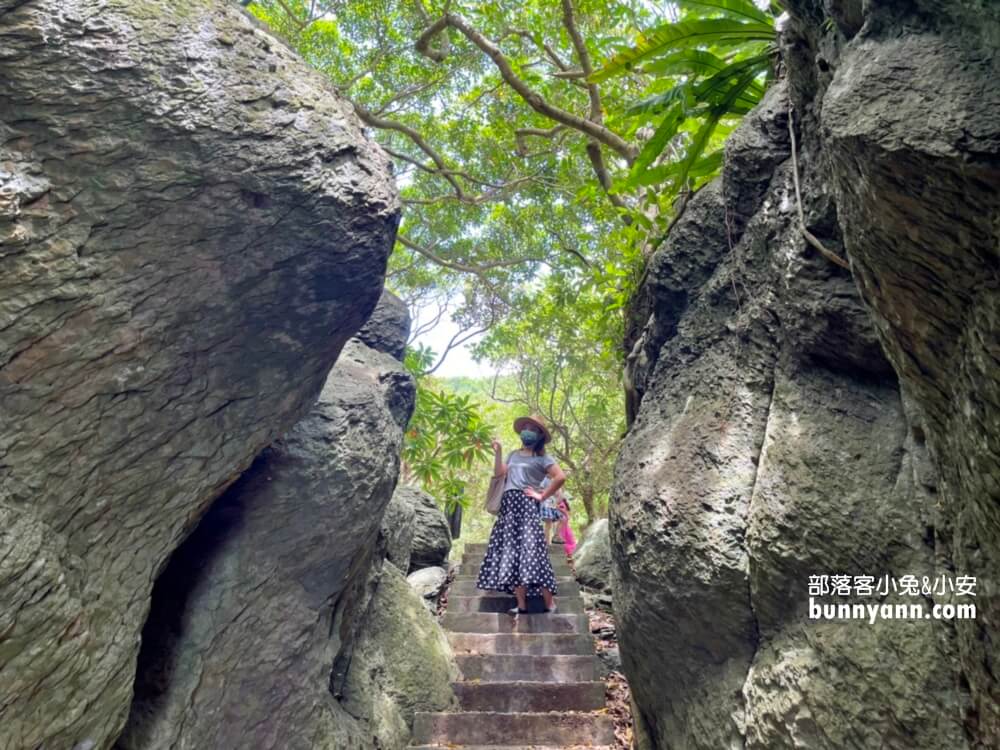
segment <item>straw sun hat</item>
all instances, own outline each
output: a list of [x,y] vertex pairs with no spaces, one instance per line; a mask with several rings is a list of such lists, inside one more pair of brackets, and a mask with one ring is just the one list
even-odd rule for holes
[[513,424],[513,428],[516,433],[520,433],[521,430],[534,426],[540,429],[545,438],[546,443],[551,442],[551,435],[543,419],[535,414],[530,416],[523,416],[516,419]]

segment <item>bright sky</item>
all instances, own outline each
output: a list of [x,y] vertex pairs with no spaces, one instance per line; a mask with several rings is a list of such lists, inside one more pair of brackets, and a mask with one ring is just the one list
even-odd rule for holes
[[[491,376],[495,373],[488,363],[477,364],[472,358],[470,349],[482,336],[474,338],[462,345],[451,350],[441,367],[436,370],[434,375],[441,377],[480,377]],[[453,336],[460,329],[446,315],[433,330],[417,338],[413,344],[422,344],[431,348],[440,356]]]

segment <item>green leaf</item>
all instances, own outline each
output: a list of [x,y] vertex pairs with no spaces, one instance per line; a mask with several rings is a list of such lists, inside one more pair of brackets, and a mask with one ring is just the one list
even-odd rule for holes
[[690,87],[683,83],[675,86],[667,91],[640,101],[626,110],[625,114],[629,116],[644,114],[655,114],[677,103],[682,103],[686,108],[692,104],[694,100]]
[[680,171],[674,182],[673,192],[678,191],[688,179],[693,166],[702,156],[711,136],[722,117],[728,113],[731,106],[743,93],[748,85],[752,82],[757,73],[754,69],[748,69],[743,75],[731,88],[725,98],[712,108],[711,113],[695,136],[684,160]]
[[723,69],[726,65],[726,61],[707,51],[698,49],[686,49],[657,59],[645,65],[642,71],[648,74],[670,76],[683,75],[685,76],[711,74]]
[[761,10],[750,0],[674,0],[681,8],[709,9],[716,10],[728,17],[741,18],[766,24],[773,24],[774,20],[772,16],[766,12]]
[[681,103],[677,103],[665,114],[660,124],[650,139],[644,146],[634,163],[632,170],[633,176],[643,171],[658,157],[665,147],[676,134],[679,126],[683,120],[685,113]]
[[748,83],[744,84],[743,88],[747,93],[748,103],[752,105],[757,103],[763,94],[763,87],[754,80],[766,71],[770,61],[770,54],[760,54],[728,65],[694,87],[693,92],[695,99],[701,102],[718,102],[729,97],[731,82],[743,80],[747,73],[752,73]]
[[602,68],[589,77],[589,82],[599,82],[632,69],[640,60],[682,49],[702,46],[729,47],[755,41],[767,42],[775,39],[775,30],[772,24],[754,22],[744,23],[730,18],[717,18],[666,24],[643,35],[638,44],[616,55]]

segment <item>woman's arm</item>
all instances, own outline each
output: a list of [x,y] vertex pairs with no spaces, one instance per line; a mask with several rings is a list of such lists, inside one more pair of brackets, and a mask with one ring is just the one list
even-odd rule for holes
[[547,474],[550,479],[549,483],[538,498],[539,502],[543,502],[557,492],[561,488],[564,483],[566,478],[564,473],[557,464],[553,464],[547,469]]
[[505,476],[507,473],[507,468],[502,459],[502,447],[500,443],[497,439],[493,439],[492,444],[495,456],[494,467],[494,476]]

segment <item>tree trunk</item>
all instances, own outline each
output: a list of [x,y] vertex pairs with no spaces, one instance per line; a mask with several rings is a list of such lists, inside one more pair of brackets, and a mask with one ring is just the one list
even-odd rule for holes
[[587,518],[587,527],[593,522],[595,517],[594,512],[594,488],[588,483],[581,488],[581,496]]

